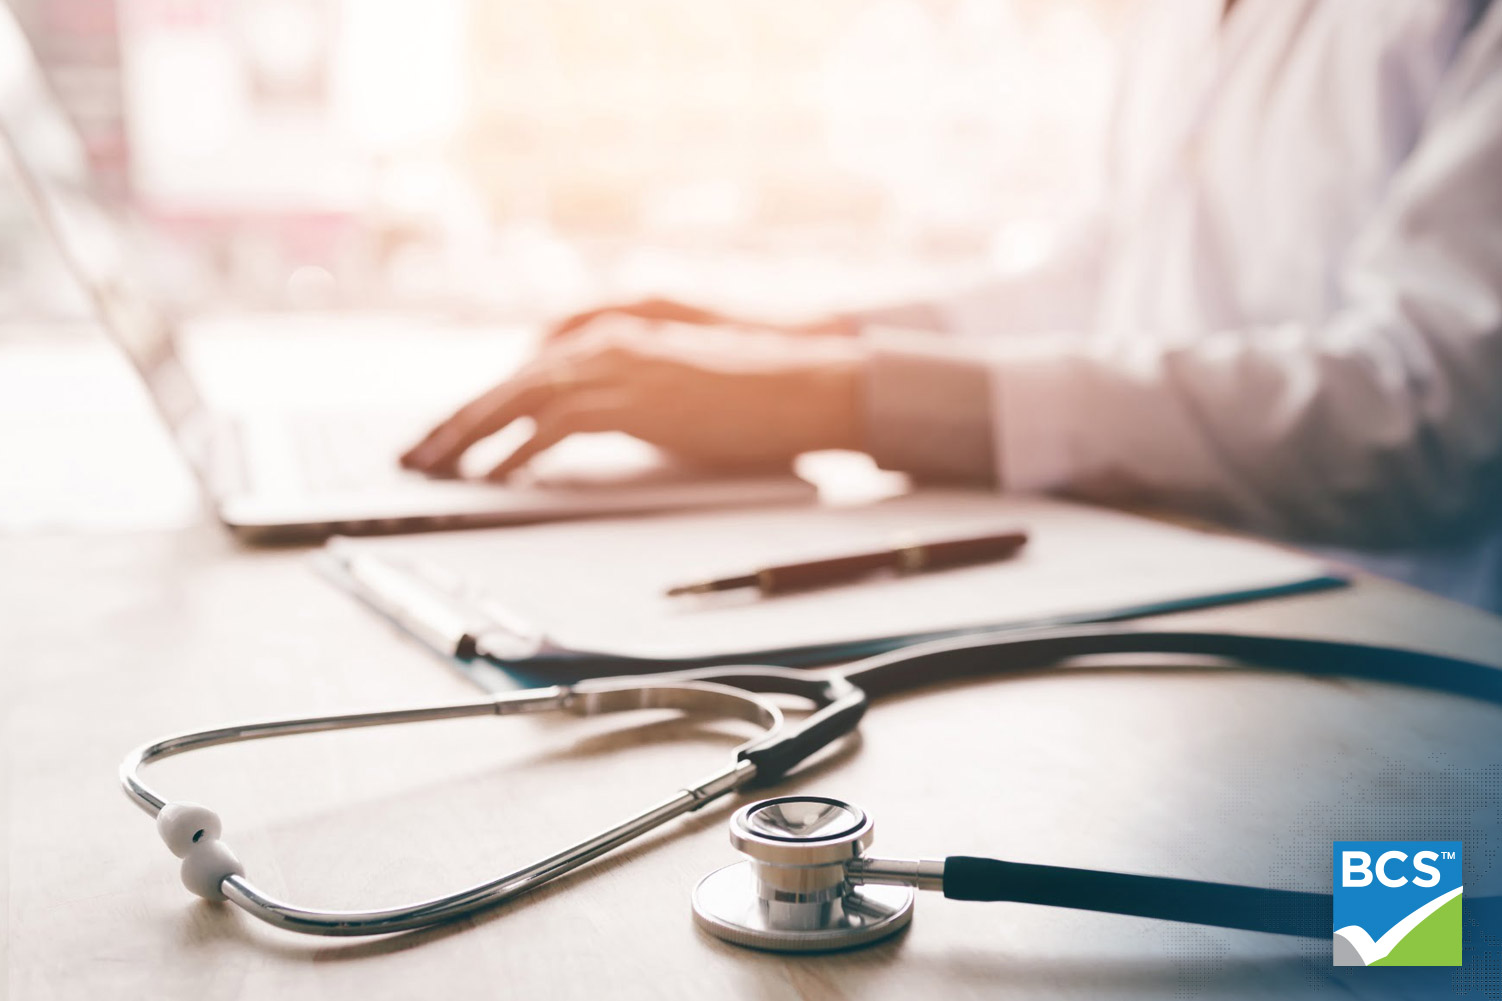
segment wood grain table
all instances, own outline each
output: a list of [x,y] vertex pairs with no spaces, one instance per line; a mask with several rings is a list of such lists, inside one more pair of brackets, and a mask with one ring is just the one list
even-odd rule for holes
[[[261,998],[285,1001],[430,997],[852,998],[1284,996],[1331,988],[1328,944],[1017,905],[962,904],[926,894],[906,935],[860,953],[792,958],[739,950],[704,936],[690,919],[689,892],[703,873],[733,860],[724,825],[739,799],[717,804],[508,906],[447,928],[364,942],[301,938],[188,896],[150,821],[120,793],[114,769],[128,748],[159,735],[228,721],[392,706],[469,696],[470,685],[308,570],[304,549],[246,550],[209,525],[177,532],[0,538],[0,682],[5,766],[0,775],[0,966],[10,998]],[[779,787],[859,802],[876,817],[876,851],[893,855],[991,854],[1012,859],[1327,889],[1332,837],[1453,836],[1419,827],[1495,809],[1500,710],[1450,697],[1369,684],[1236,672],[1057,671],[1006,683],[943,686],[876,706],[863,731]],[[493,718],[291,739],[204,751],[153,767],[150,780],[173,798],[212,803],[253,878],[272,893],[316,906],[377,907],[454,889],[537,857],[717,765],[741,736],[732,724],[628,716],[585,721]],[[1502,662],[1502,620],[1373,579],[1349,589],[1173,617],[1174,622],[1403,644]]]

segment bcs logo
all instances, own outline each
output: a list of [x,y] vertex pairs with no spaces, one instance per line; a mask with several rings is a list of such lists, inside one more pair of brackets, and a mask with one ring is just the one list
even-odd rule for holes
[[1333,963],[1338,966],[1459,966],[1462,961],[1462,881],[1461,842],[1334,841],[1334,918]]

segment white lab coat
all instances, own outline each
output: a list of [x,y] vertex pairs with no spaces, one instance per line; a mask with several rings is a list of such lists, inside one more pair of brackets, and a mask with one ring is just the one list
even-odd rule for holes
[[990,373],[997,469],[1006,488],[1161,501],[1301,538],[1391,540],[1429,536],[1499,509],[1502,462],[1502,5],[1468,0],[1241,0],[1222,25],[1223,0],[1167,0],[1146,18],[1129,60],[1111,147],[1105,206],[1067,252],[1028,280],[1006,280],[936,303],[946,327],[961,335]]

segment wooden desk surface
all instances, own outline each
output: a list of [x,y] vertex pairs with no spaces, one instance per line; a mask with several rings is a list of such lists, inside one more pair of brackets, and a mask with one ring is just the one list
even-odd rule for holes
[[[1041,908],[956,903],[926,894],[905,937],[859,953],[798,959],[740,951],[700,934],[690,918],[689,891],[703,873],[733,860],[723,825],[737,801],[723,802],[516,903],[455,927],[374,941],[325,941],[286,934],[187,895],[151,823],[119,792],[114,769],[126,749],[161,734],[246,718],[300,715],[464,697],[473,690],[436,660],[402,640],[305,567],[303,550],[245,551],[209,526],[175,533],[0,539],[0,681],[5,767],[0,773],[0,963],[11,998],[208,997],[377,999],[415,996],[828,998],[1185,996],[1201,991],[1280,997],[1327,977],[1329,945]],[[1495,755],[1499,711],[1448,697],[1369,685],[1260,675],[1080,673],[937,689],[877,706],[856,741],[780,788],[847,797],[876,816],[878,851],[896,855],[976,854],[1291,886],[1327,887],[1331,837],[1401,837],[1373,829],[1397,806],[1422,810],[1475,792],[1467,784]],[[274,893],[319,906],[380,906],[456,888],[533,858],[714,766],[738,738],[732,728],[660,720],[641,732],[618,720],[487,719],[307,738],[205,751],[156,766],[150,779],[173,797],[213,804],[253,878]],[[1174,617],[1185,625],[1225,625],[1425,647],[1502,662],[1502,621],[1383,582],[1365,581],[1351,590]]]

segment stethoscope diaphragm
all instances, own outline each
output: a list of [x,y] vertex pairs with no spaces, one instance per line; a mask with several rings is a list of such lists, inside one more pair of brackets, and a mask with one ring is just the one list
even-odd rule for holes
[[740,946],[779,952],[835,951],[869,945],[898,933],[911,922],[916,892],[908,885],[857,885],[849,863],[862,859],[871,842],[874,826],[865,812],[848,803],[824,797],[792,796],[760,801],[735,812],[730,823],[730,843],[747,858],[706,875],[693,890],[693,909],[697,923],[712,935]]

